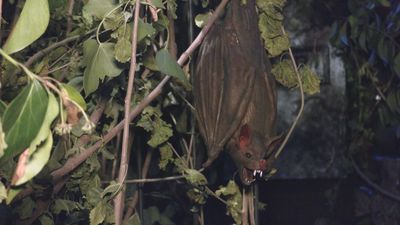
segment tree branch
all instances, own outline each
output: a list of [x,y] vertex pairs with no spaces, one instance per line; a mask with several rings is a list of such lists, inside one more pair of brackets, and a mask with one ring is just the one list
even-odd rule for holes
[[[109,131],[101,140],[97,142],[93,145],[85,150],[80,154],[70,158],[60,169],[56,170],[51,174],[54,181],[58,180],[72,171],[88,158],[102,146],[107,143],[112,139],[123,129],[123,125],[125,120],[123,120]],[[222,0],[220,4],[215,11],[208,21],[207,25],[201,31],[194,41],[188,48],[180,57],[178,60],[178,64],[182,66],[188,59],[189,57],[200,44],[209,30],[224,8],[229,1],[230,0]],[[146,107],[158,96],[161,94],[163,86],[167,83],[171,76],[166,76],[151,93],[147,96],[130,112],[129,121],[131,121]]]
[[72,17],[73,11],[75,0],[70,0],[68,1],[67,16],[67,22],[66,35],[67,35],[71,32],[72,28]]
[[[131,99],[133,94],[134,82],[136,67],[137,38],[138,34],[138,26],[140,7],[140,1],[136,1],[136,4],[134,14],[134,25],[132,33],[132,39],[131,46],[132,44],[131,55],[131,60],[128,81],[127,91],[125,99],[124,111],[124,125],[122,141],[122,148],[121,155],[119,172],[118,177],[118,183],[123,184],[128,172],[128,155],[129,133],[129,129],[130,122],[129,118],[131,106]],[[122,188],[119,193],[115,196],[114,203],[114,211],[115,221],[116,225],[122,225],[122,217],[124,209],[124,188]]]

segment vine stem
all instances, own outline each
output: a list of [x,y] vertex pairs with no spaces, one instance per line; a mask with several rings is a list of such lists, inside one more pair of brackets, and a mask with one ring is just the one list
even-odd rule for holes
[[[128,145],[129,139],[130,111],[132,95],[133,95],[134,81],[137,64],[136,62],[137,42],[138,30],[138,26],[140,7],[140,1],[136,1],[135,9],[134,14],[134,25],[132,33],[132,41],[130,69],[129,71],[127,91],[125,99],[125,103],[124,108],[125,112],[124,117],[124,125],[122,141],[122,148],[121,155],[119,172],[118,177],[118,184],[123,185],[127,174],[128,168]],[[122,188],[120,192],[116,196],[114,200],[114,207],[115,225],[122,225],[122,217],[124,209],[124,189]]]
[[[301,102],[299,111],[296,117],[285,138],[277,151],[274,156],[275,158],[279,158],[278,157],[287,143],[287,142],[290,137],[300,118],[304,109],[304,94],[303,87],[300,74],[292,51],[290,47],[288,49],[291,61],[294,68],[295,74],[296,74],[299,85],[299,89],[301,98]],[[285,29],[284,29],[282,25],[281,29],[283,34],[286,35]]]

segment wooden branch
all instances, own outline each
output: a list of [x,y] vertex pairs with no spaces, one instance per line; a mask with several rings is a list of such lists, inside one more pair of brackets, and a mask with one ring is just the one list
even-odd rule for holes
[[368,176],[363,173],[357,164],[354,160],[355,159],[351,159],[351,162],[353,167],[358,175],[363,180],[370,186],[378,192],[384,196],[393,200],[400,202],[400,196],[392,193],[379,186],[379,185],[373,182]]
[[[109,131],[101,140],[97,142],[93,145],[85,150],[80,154],[70,158],[67,161],[62,167],[57,170],[53,171],[52,176],[54,181],[58,180],[69,173],[75,169],[95,152],[102,146],[107,143],[117,135],[123,128],[124,120],[123,120]],[[183,65],[187,61],[189,57],[200,44],[211,27],[222,11],[229,0],[222,0],[220,4],[214,13],[210,18],[207,24],[199,34],[194,41],[189,47],[181,56],[178,60],[178,65]],[[130,114],[129,121],[131,121],[146,107],[158,96],[161,94],[163,86],[167,83],[171,76],[166,76],[151,93],[144,98],[132,111]]]
[[[125,98],[124,113],[124,125],[122,141],[122,147],[120,163],[118,178],[118,183],[123,184],[128,172],[128,153],[130,121],[129,118],[131,106],[131,101],[133,93],[135,75],[137,66],[136,61],[137,44],[138,30],[138,25],[140,8],[141,2],[136,0],[136,4],[134,14],[134,25],[132,33],[132,40],[131,44],[132,48],[129,74],[128,78],[127,91]],[[124,209],[124,188],[122,188],[119,193],[115,196],[114,201],[114,207],[115,225],[122,225],[122,217]]]
[[29,58],[24,64],[27,67],[31,66],[32,64],[41,58],[45,56],[53,50],[70,42],[77,40],[81,37],[81,35],[77,35],[75,36],[69,37],[61,41],[55,43],[46,48],[39,51]]
[[[136,190],[132,199],[129,203],[125,213],[123,222],[126,223],[133,214],[134,210],[135,209],[139,199],[139,192],[140,191]],[[147,176],[150,166],[151,159],[153,154],[153,150],[151,150],[147,152],[143,166],[142,171],[141,177],[145,179]],[[125,183],[126,185],[128,182],[128,180],[126,180]]]
[[71,32],[72,28],[72,17],[73,11],[75,0],[68,0],[67,17],[67,22],[66,35],[67,35]]

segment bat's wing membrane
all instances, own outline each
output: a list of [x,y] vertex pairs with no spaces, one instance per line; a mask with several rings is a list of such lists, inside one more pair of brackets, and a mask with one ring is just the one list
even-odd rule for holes
[[194,92],[194,100],[200,132],[205,140],[208,150],[208,160],[206,165],[209,165],[219,154],[223,149],[224,146],[238,128],[245,113],[252,93],[255,80],[255,72],[254,68],[244,66],[247,59],[243,56],[239,46],[231,36],[220,32],[227,32],[217,24],[209,33],[200,50],[194,78],[193,90]]

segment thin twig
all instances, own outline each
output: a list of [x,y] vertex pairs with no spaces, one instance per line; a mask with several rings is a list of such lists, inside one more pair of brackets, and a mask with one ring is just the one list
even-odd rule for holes
[[2,32],[1,27],[2,29],[2,20],[3,22],[2,16],[2,12],[3,2],[4,1],[0,0],[0,47],[1,45]]
[[[102,146],[107,143],[117,135],[123,128],[124,120],[123,120],[109,131],[102,139],[79,154],[75,156],[68,159],[64,165],[60,168],[52,172],[52,176],[54,181],[58,180],[69,173],[75,169],[95,152]],[[179,66],[184,64],[197,47],[198,47],[213,24],[218,17],[229,0],[222,0],[220,4],[214,13],[210,18],[207,24],[199,34],[194,41],[189,47],[181,56],[178,61]],[[143,98],[143,100],[132,110],[130,114],[129,121],[132,121],[146,107],[157,97],[161,94],[163,86],[167,83],[171,76],[166,76],[157,86],[150,94]]]
[[[140,191],[136,190],[132,199],[128,204],[128,206],[125,213],[123,222],[125,225],[133,213],[135,209],[139,199],[139,192]],[[153,150],[151,150],[147,152],[144,163],[142,168],[142,172],[141,176],[145,181],[147,176],[147,175],[150,168],[150,164],[153,153]],[[126,180],[125,183],[126,185],[128,182],[128,180]],[[138,182],[142,184],[146,182]]]
[[77,40],[81,37],[82,37],[81,35],[77,35],[75,36],[69,37],[61,41],[55,43],[44,49],[39,51],[29,58],[24,64],[27,67],[31,66],[32,64],[41,58],[45,56],[53,50],[70,42]]
[[[138,35],[138,26],[140,7],[140,1],[136,1],[136,4],[134,14],[134,25],[132,33],[132,47],[131,60],[128,80],[127,93],[126,92],[124,111],[125,109],[124,120],[124,125],[122,143],[122,148],[121,155],[119,172],[118,177],[118,182],[122,185],[126,177],[128,170],[128,151],[129,133],[129,129],[130,121],[129,119],[130,115],[131,101],[133,93],[134,79],[135,78],[136,66],[137,39]],[[124,207],[124,198],[123,200],[124,193],[124,189],[121,190],[116,196],[114,200],[114,205],[115,221],[116,225],[122,224],[122,218]]]
[[[282,151],[291,135],[301,116],[304,109],[304,96],[303,87],[300,74],[299,73],[295,59],[292,51],[290,47],[289,48],[289,54],[294,68],[293,68],[297,77],[297,78],[299,85],[299,89],[301,98],[301,102],[299,111],[296,117],[285,138],[277,151],[274,156],[275,158],[279,158],[278,157]],[[283,34],[286,35],[286,33],[283,27],[281,27]]]
[[72,17],[74,5],[75,1],[74,0],[70,0],[68,1],[67,16],[67,22],[66,35],[67,35],[71,32],[72,28]]
[[384,189],[377,184],[372,181],[368,176],[363,173],[357,164],[354,160],[355,159],[351,159],[351,162],[353,167],[358,175],[370,186],[384,196],[396,201],[400,202],[400,196],[392,193]]

